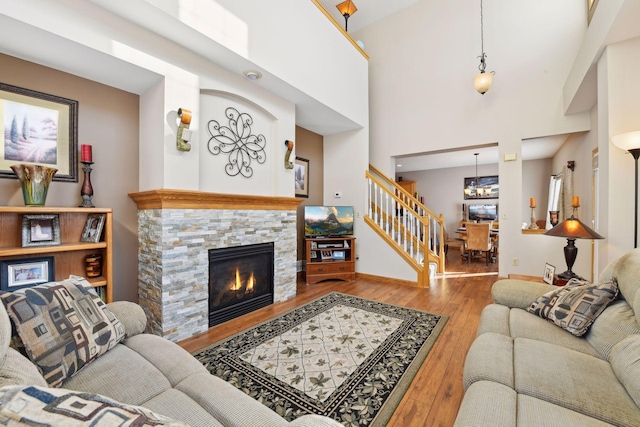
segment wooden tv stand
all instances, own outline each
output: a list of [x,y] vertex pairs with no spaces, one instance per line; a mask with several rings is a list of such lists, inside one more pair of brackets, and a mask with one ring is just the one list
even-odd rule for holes
[[355,237],[327,237],[325,238],[305,238],[306,284],[312,284],[331,279],[336,280],[355,281]]

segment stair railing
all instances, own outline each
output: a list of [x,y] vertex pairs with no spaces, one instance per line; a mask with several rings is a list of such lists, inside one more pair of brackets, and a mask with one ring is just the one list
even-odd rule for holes
[[364,220],[418,272],[418,284],[425,287],[429,286],[429,263],[436,262],[437,272],[444,272],[445,265],[444,240],[444,219],[442,215],[437,216],[416,198],[383,174],[370,164],[370,171],[366,171],[366,178],[368,182],[368,210]]

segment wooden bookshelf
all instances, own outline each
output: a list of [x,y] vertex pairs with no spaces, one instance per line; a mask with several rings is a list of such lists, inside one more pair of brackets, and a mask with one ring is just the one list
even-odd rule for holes
[[[85,256],[92,254],[100,254],[102,258],[102,274],[97,277],[86,279],[97,289],[103,295],[106,302],[112,302],[112,209],[104,208],[29,207],[0,207],[0,261],[23,260],[47,256],[53,256],[55,277],[56,281],[68,278],[70,274],[86,277],[85,262]],[[34,246],[22,247],[22,225],[23,215],[37,215],[39,214],[50,214],[58,216],[60,227],[60,245]],[[105,214],[105,220],[101,235],[100,242],[82,242],[81,237],[89,214]]]

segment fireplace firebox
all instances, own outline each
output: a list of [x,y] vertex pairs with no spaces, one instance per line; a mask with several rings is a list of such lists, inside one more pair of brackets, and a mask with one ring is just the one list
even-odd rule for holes
[[213,326],[272,304],[274,300],[274,243],[269,243],[213,249],[209,249],[209,327]]

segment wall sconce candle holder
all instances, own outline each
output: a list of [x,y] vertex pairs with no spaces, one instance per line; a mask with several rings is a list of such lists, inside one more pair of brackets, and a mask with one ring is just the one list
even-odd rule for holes
[[188,152],[191,150],[191,146],[189,142],[191,138],[192,134],[189,128],[192,116],[190,110],[179,108],[177,113],[180,119],[180,122],[178,127],[176,143],[178,151],[183,151]]

